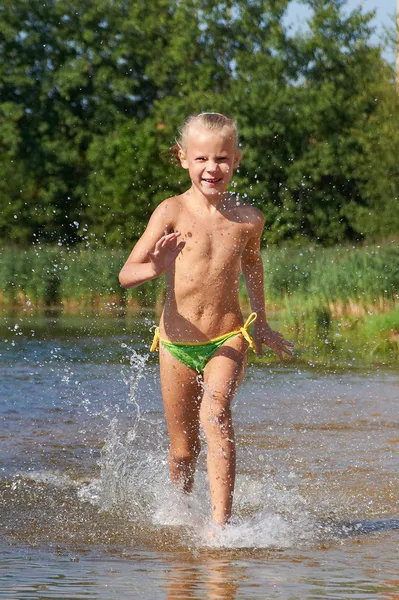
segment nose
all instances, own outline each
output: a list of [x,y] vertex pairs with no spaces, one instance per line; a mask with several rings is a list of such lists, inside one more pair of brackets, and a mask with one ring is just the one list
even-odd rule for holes
[[213,173],[217,171],[219,166],[217,162],[215,161],[209,160],[207,164],[207,170],[209,173]]

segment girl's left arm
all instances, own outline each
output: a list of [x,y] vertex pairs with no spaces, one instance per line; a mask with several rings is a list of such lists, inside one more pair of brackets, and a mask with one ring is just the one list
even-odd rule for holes
[[257,354],[263,355],[263,344],[268,346],[277,353],[280,359],[283,359],[283,352],[291,356],[293,343],[284,339],[281,333],[273,330],[267,322],[265,305],[264,282],[264,271],[263,262],[260,250],[260,240],[264,225],[264,218],[259,212],[253,222],[253,232],[246,245],[242,257],[242,262],[241,266],[245,281],[252,310],[257,313],[257,318],[254,324],[254,338]]

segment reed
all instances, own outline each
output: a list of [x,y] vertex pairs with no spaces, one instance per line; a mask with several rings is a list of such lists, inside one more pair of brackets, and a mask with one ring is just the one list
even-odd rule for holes
[[265,288],[267,300],[273,304],[282,305],[286,298],[303,306],[308,306],[313,304],[329,306],[332,313],[345,311],[352,312],[357,305],[367,310],[371,305],[389,309],[398,301],[399,279],[399,248],[392,245],[360,247],[339,246],[332,248],[319,248],[312,246],[305,248],[283,248],[264,251],[265,277]]
[[144,307],[154,308],[162,297],[164,286],[162,280],[155,280],[133,290],[124,290],[119,284],[118,273],[126,258],[126,252],[111,250],[92,250],[37,246],[27,249],[6,248],[1,251],[0,270],[1,293],[0,298],[0,305],[5,309],[22,307],[27,305],[34,309],[59,308],[65,312],[79,312],[96,308],[100,310],[105,307],[121,307],[126,309]]
[[[271,321],[290,339],[296,340],[296,357],[319,363],[339,361],[349,364],[360,357],[364,360],[397,362],[399,358],[399,249],[390,244],[370,247],[340,247],[324,249],[312,246],[295,248],[272,248],[264,250],[266,304]],[[1,251],[0,270],[1,293],[0,306],[3,310],[18,310],[40,311],[50,308],[73,314],[114,311],[120,311],[124,314],[142,309],[159,311],[163,302],[165,289],[163,277],[131,290],[124,290],[119,284],[118,273],[126,258],[127,252],[120,250],[50,247],[36,246],[28,249],[7,248]],[[249,301],[242,281],[240,292],[242,307],[249,312]]]
[[[265,292],[267,306],[273,311],[282,311],[298,325],[310,314],[322,321],[327,313],[330,319],[348,316],[358,317],[373,313],[391,312],[398,305],[399,275],[399,249],[391,243],[379,246],[322,248],[315,246],[302,247],[272,248],[263,250],[265,270]],[[78,310],[108,304],[134,309],[140,307],[154,309],[162,303],[164,292],[163,278],[148,283],[133,290],[122,290],[118,280],[118,273],[125,260],[127,251],[117,250],[34,246],[28,249],[6,248],[1,251],[0,269],[1,295],[0,302],[3,307],[18,307],[28,302],[40,309],[47,306],[60,307],[67,311]],[[240,293],[244,306],[249,304],[243,284]]]

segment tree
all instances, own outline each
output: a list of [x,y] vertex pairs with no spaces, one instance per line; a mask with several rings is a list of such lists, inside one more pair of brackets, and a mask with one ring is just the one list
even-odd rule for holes
[[[271,243],[307,237],[326,243],[386,234],[394,227],[390,214],[399,192],[395,154],[398,143],[398,112],[392,74],[381,58],[380,49],[371,44],[370,14],[358,10],[347,13],[344,0],[309,0],[312,11],[308,30],[293,36],[284,24],[290,0],[245,0],[215,2],[211,0],[154,0],[150,3],[106,0],[28,2],[24,0],[5,0],[0,10],[0,203],[0,239],[27,242],[37,239],[73,243],[87,239],[103,244],[130,243],[140,234],[153,207],[165,196],[182,190],[188,183],[185,173],[170,161],[167,152],[185,115],[212,110],[236,117],[240,126],[244,156],[236,180],[236,191],[265,211],[267,224],[266,239]],[[375,216],[385,214],[380,226],[374,225]],[[379,162],[372,175],[368,165]]]
[[[299,34],[293,39],[286,40],[286,64],[282,64],[283,52],[278,52],[281,68],[277,77],[273,78],[279,61],[275,59],[267,64],[265,49],[260,56],[259,76],[252,78],[245,91],[250,99],[242,97],[243,112],[246,119],[244,133],[251,148],[248,165],[248,181],[257,181],[257,201],[266,214],[269,225],[268,240],[274,242],[306,236],[328,244],[347,239],[362,239],[369,230],[357,217],[371,201],[371,185],[365,186],[365,170],[362,166],[370,155],[362,140],[374,118],[374,134],[379,129],[374,117],[376,113],[375,90],[379,86],[382,101],[382,85],[388,95],[392,86],[388,70],[381,58],[380,49],[371,45],[370,13],[355,10],[348,14],[344,12],[345,1],[321,1],[309,3],[313,9],[308,32]],[[388,143],[379,158],[384,166],[389,160]],[[238,77],[238,96],[242,90],[240,79],[245,77],[240,70]],[[369,217],[370,223],[375,219],[376,213],[371,211]],[[398,180],[391,180],[392,186],[398,188]],[[398,137],[394,129],[389,138]],[[256,70],[251,66],[249,71],[252,75]],[[370,192],[366,199],[366,186]],[[376,184],[374,195],[380,187]]]
[[98,136],[105,135],[126,119],[136,117],[143,119],[149,115],[157,90],[146,73],[148,59],[154,57],[154,49],[150,45],[145,27],[150,17],[155,21],[160,17],[157,9],[168,12],[168,3],[161,0],[144,7],[138,3],[116,3],[110,0],[100,2],[89,0],[82,4],[76,0],[66,3],[54,0],[43,3],[31,3],[24,0],[6,1],[0,13],[2,37],[0,49],[1,102],[13,107],[11,113],[19,113],[17,154],[22,168],[35,182],[35,201],[39,212],[47,217],[40,227],[40,217],[35,224],[42,239],[62,238],[72,242],[76,237],[76,224],[85,208],[86,186],[89,169],[86,154],[91,142]]

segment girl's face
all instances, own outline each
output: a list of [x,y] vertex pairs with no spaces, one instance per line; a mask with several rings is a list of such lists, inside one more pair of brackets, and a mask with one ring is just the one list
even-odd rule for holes
[[230,136],[228,129],[224,132],[210,131],[199,125],[192,125],[187,136],[186,149],[181,151],[179,155],[182,166],[188,170],[193,185],[206,197],[210,199],[224,193],[233,175],[233,169],[238,167],[241,156],[240,151],[236,148],[234,136]]

